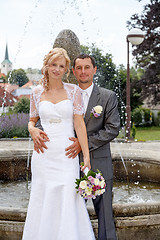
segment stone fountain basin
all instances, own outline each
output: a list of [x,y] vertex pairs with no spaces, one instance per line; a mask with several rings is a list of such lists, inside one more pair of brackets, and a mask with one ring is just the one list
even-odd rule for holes
[[[128,143],[114,142],[111,143],[111,149],[113,161],[114,177],[119,180],[127,180],[127,175],[122,163],[121,155],[126,165],[128,173],[129,181],[140,181],[160,183],[160,153],[159,155],[160,140],[155,142],[147,142],[143,143],[135,142]],[[160,202],[151,203],[113,204],[114,214],[116,227],[119,240],[131,240],[136,239],[144,240],[149,239],[156,240],[160,240]],[[26,164],[28,156],[28,151],[32,152],[33,146],[32,141],[29,147],[28,141],[20,139],[22,140],[6,141],[0,141],[0,177],[3,181],[23,179],[26,178]],[[20,240],[21,238],[27,209],[7,208],[0,208],[0,240]],[[92,206],[87,206],[95,233],[97,235],[98,224],[96,215]]]
[[120,156],[124,159],[125,164],[128,171],[128,175],[129,181],[149,182],[160,183],[160,141],[150,141],[146,142],[131,142],[125,143],[119,142],[121,143],[113,142],[111,144],[111,149],[113,162],[114,174],[116,179],[121,180],[125,180],[127,179],[125,170]]
[[[123,165],[121,157],[122,157],[124,161],[127,168],[129,181],[136,181],[151,182],[160,183],[160,141],[154,141],[152,142],[132,142],[128,143],[118,142],[111,142],[111,150],[113,162],[113,167],[115,179],[120,180],[127,180],[127,174]],[[29,141],[25,139],[19,139],[15,140],[0,140],[0,180],[7,181],[13,181],[21,179],[26,179],[26,168],[28,156],[28,150],[32,155],[33,145],[32,141],[29,145]]]
[[[149,239],[156,240],[160,240],[160,202],[155,203],[131,204],[113,204],[113,208],[116,228],[118,237],[119,240],[136,240],[134,239],[143,240]],[[0,208],[0,240],[20,240],[22,237],[22,235],[26,214],[27,209],[11,208]],[[93,228],[96,235],[97,236],[98,225],[97,218],[94,211],[93,207],[89,206],[87,208],[89,213]]]

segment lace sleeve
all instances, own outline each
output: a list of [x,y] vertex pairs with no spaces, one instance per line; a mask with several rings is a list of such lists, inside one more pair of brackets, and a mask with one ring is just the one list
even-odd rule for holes
[[74,106],[73,113],[76,114],[80,115],[84,114],[84,109],[82,97],[81,91],[79,87],[75,85],[75,90],[73,102],[73,108]]
[[39,116],[37,107],[36,106],[34,95],[33,90],[32,93],[30,97],[30,118],[34,117],[38,117]]
[[39,85],[37,87],[33,88],[32,93],[30,97],[30,118],[34,117],[38,117],[39,115],[39,107],[40,97],[42,93],[43,89],[43,87]]

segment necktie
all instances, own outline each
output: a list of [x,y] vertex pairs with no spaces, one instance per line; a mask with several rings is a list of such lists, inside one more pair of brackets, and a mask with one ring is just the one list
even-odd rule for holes
[[85,113],[87,108],[88,102],[88,93],[86,91],[82,91],[82,95],[84,106],[84,107]]

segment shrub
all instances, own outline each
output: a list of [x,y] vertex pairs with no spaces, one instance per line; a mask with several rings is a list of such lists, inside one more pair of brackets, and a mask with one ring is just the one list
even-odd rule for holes
[[134,110],[132,114],[132,122],[134,122],[135,126],[138,126],[142,124],[143,118],[143,113],[142,108],[138,108],[134,109]]
[[22,137],[29,137],[28,127],[29,115],[30,114],[22,113],[17,113],[19,114],[3,115],[0,118],[0,138],[5,138]]
[[152,123],[152,113],[150,109],[143,109],[145,108],[142,109],[144,113],[144,125],[147,126],[151,125]]
[[152,113],[150,109],[147,109],[139,107],[139,108],[134,109],[133,113],[132,114],[132,122],[136,123],[135,124],[135,126],[148,126],[152,124]]
[[25,113],[29,113],[30,107],[30,100],[28,98],[24,97],[23,97],[17,102],[16,102],[13,109],[15,113],[21,113],[21,112]]
[[158,122],[157,126],[160,126],[160,110],[157,114],[157,124]]
[[131,134],[134,139],[135,139],[136,133],[136,128],[134,122],[131,130]]
[[155,126],[160,126],[160,110],[156,115],[156,117],[154,113],[153,115],[153,121]]

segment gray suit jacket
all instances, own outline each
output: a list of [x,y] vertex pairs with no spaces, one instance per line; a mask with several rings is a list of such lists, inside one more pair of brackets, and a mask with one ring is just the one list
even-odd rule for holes
[[[118,104],[116,95],[113,91],[103,88],[94,85],[94,87],[91,95],[89,101],[84,120],[86,125],[90,153],[91,163],[91,169],[94,171],[100,170],[106,180],[113,178],[112,161],[110,147],[110,142],[118,135],[120,126],[120,120],[117,106]],[[100,105],[103,107],[103,111],[100,116],[96,119],[93,115],[91,118],[90,114],[93,107],[98,106],[96,105]],[[82,160],[82,153],[80,153],[80,163]]]

